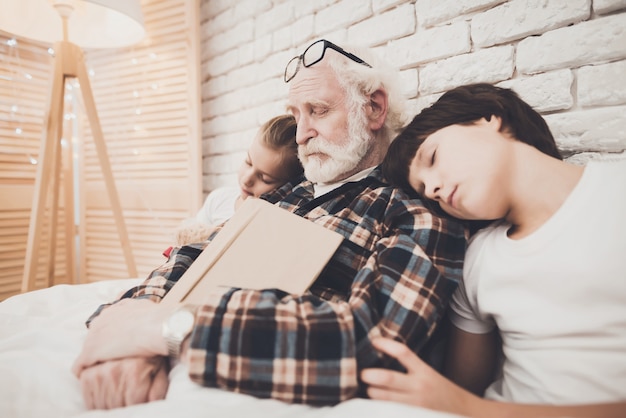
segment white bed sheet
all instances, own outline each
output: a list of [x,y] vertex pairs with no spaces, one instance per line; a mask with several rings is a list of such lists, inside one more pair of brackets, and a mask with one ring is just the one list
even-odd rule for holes
[[356,417],[363,418],[384,416],[437,418],[454,417],[450,415],[394,403],[360,399],[354,399],[332,407],[317,408],[301,405],[292,405],[273,400],[261,399],[218,389],[202,387],[190,381],[183,366],[179,365],[170,372],[170,386],[165,400],[112,410],[87,411],[84,406],[78,381],[70,371],[73,360],[77,356],[86,332],[84,321],[100,304],[113,300],[121,292],[140,282],[140,278],[75,285],[59,285],[12,297],[0,303],[0,417],[15,418],[64,417],[98,418],[131,417],[222,417],[278,418],[285,417],[313,418]]

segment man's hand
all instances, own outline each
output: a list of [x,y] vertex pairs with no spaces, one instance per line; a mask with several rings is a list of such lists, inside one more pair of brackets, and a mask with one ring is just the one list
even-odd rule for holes
[[105,309],[97,318],[92,321],[80,354],[73,365],[72,371],[78,377],[84,369],[102,362],[131,357],[150,357],[167,354],[167,346],[161,335],[162,323],[171,310],[149,300],[143,299],[125,299]]
[[79,377],[84,400],[88,409],[108,409],[127,406],[151,401],[164,399],[168,388],[168,360],[164,357],[154,357],[150,358],[135,357],[101,363],[82,370]]
[[448,380],[426,364],[405,345],[390,339],[378,339],[373,341],[374,348],[396,359],[407,369],[407,374],[384,369],[366,369],[361,374],[362,380],[369,385],[367,392],[369,397],[373,399],[401,402],[427,408],[464,415],[468,414],[468,405],[480,400],[479,398],[456,385]]

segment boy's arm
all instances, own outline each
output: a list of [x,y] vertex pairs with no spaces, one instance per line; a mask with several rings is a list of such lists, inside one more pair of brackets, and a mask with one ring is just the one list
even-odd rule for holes
[[453,382],[477,395],[482,396],[485,390],[494,379],[498,364],[498,343],[497,330],[495,329],[487,333],[479,334],[465,332],[451,323],[448,345],[444,363],[444,375]]
[[405,345],[389,339],[379,339],[374,342],[375,348],[397,360],[407,369],[407,374],[384,369],[365,369],[360,376],[369,386],[366,393],[373,399],[399,402],[470,417],[483,418],[531,417],[612,418],[623,417],[626,410],[626,401],[619,402],[563,406],[523,404],[493,401],[478,397],[449,381],[426,364]]

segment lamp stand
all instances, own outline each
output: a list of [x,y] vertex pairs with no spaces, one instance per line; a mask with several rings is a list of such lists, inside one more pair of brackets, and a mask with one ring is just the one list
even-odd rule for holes
[[[136,277],[137,273],[113,177],[105,143],[85,65],[82,51],[77,45],[65,40],[54,44],[55,61],[49,105],[46,112],[46,123],[40,147],[39,162],[36,175],[33,205],[31,211],[29,231],[21,290],[25,292],[35,289],[35,285],[39,252],[39,243],[45,215],[47,195],[51,180],[53,184],[52,206],[50,212],[50,227],[46,276],[48,286],[52,285],[55,263],[57,222],[62,160],[61,147],[61,139],[63,127],[64,89],[66,77],[78,78],[85,108],[91,128],[109,199],[111,204],[122,249],[130,277]],[[76,282],[74,275],[75,258],[74,243],[74,216],[72,171],[70,163],[64,174],[66,257],[66,269],[68,278],[72,283]]]

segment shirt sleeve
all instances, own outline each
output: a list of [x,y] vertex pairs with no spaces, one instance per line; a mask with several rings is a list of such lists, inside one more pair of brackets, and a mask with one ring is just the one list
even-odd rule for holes
[[141,284],[130,289],[123,294],[116,300],[111,303],[103,304],[90,316],[86,322],[87,327],[102,311],[102,310],[123,299],[130,298],[149,299],[155,302],[159,303],[167,293],[181,277],[206,246],[207,242],[186,246],[173,248],[169,255],[167,262],[162,265],[153,271]]
[[328,301],[311,294],[296,296],[276,290],[231,290],[221,295],[215,295],[198,311],[189,350],[189,370],[191,379],[206,386],[214,386],[266,398],[275,398],[286,402],[319,405],[335,404],[359,394],[358,374],[362,368],[374,366],[393,367],[392,362],[376,352],[370,343],[373,338],[384,336],[404,342],[416,350],[423,346],[439,322],[461,275],[465,236],[460,227],[449,229],[449,222],[428,212],[421,206],[411,206],[410,202],[389,219],[382,237],[377,242],[373,253],[356,275],[347,301]]
[[465,259],[463,279],[454,293],[450,305],[450,311],[449,318],[453,325],[466,332],[474,334],[484,334],[493,330],[496,326],[495,321],[490,317],[486,317],[480,313],[477,297],[477,289],[480,278],[480,258],[482,243],[486,234],[484,230],[473,237],[469,244]]

